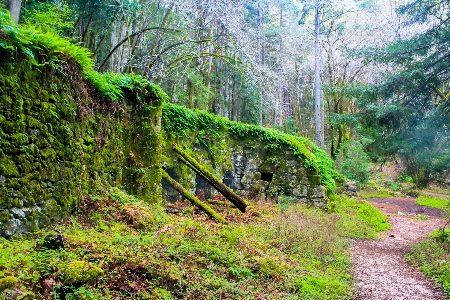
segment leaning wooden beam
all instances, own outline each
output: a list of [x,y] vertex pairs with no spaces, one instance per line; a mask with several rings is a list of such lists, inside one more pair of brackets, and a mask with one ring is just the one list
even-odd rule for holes
[[227,222],[224,218],[213,209],[211,207],[204,203],[187,190],[176,181],[170,177],[170,176],[167,172],[163,170],[162,173],[162,178],[166,180],[172,187],[180,193],[186,198],[194,205],[207,214],[207,215],[221,223],[222,223],[226,224]]
[[207,181],[215,188],[226,198],[234,204],[240,211],[244,212],[249,205],[246,200],[245,200],[238,195],[232,190],[224,184],[215,176],[203,167],[193,158],[181,149],[181,148],[174,144],[173,148],[182,158],[188,162],[187,166],[189,167],[195,172],[201,176]]

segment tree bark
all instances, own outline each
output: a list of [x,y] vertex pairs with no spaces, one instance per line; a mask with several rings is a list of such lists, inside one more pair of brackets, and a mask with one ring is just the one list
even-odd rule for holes
[[257,14],[256,23],[257,29],[256,27],[257,35],[257,55],[256,59],[258,68],[258,80],[257,78],[258,86],[259,108],[259,125],[263,127],[263,115],[262,92],[262,77],[261,79],[262,73],[261,75],[262,67],[262,48],[261,41],[262,37],[261,32],[262,22],[261,9],[261,5],[259,0],[258,0],[257,5]]
[[226,224],[227,222],[224,218],[213,209],[211,207],[204,203],[187,190],[176,181],[170,177],[170,176],[167,172],[163,170],[162,173],[162,178],[187,199],[194,205],[209,216],[217,221],[221,223]]
[[314,100],[315,122],[315,141],[318,146],[323,149],[325,148],[324,135],[324,117],[322,101],[322,87],[320,75],[321,71],[320,42],[320,9],[318,3],[315,8],[315,68],[314,91]]
[[21,5],[21,0],[10,0],[10,1],[7,8],[11,13],[12,16],[15,23],[16,24],[18,24],[20,15]]
[[173,149],[184,159],[188,162],[187,166],[191,168],[194,172],[201,176],[207,181],[215,188],[225,197],[237,207],[241,212],[245,212],[247,206],[250,206],[247,202],[219,180],[218,178],[208,171],[203,167],[193,158],[176,145],[173,145]]

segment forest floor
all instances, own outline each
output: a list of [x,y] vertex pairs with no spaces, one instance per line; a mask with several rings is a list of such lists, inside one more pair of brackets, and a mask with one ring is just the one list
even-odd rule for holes
[[368,299],[386,300],[391,299],[447,299],[441,289],[428,279],[419,271],[408,264],[404,257],[412,245],[427,237],[432,231],[444,225],[445,221],[441,210],[417,205],[414,198],[376,198],[368,200],[383,213],[387,215],[393,229],[383,232],[379,240],[355,240],[350,249],[350,253],[353,266],[353,275],[357,283],[357,290],[353,300]]

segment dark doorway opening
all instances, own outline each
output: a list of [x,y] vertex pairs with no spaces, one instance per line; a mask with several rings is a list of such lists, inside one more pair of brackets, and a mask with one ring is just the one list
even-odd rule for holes
[[271,182],[273,178],[273,173],[261,172],[261,180],[268,182]]

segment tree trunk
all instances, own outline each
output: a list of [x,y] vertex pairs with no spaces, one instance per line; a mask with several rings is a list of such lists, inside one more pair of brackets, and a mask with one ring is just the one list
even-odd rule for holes
[[324,117],[322,101],[322,87],[320,75],[321,71],[320,42],[320,10],[318,5],[316,5],[315,10],[315,68],[314,91],[314,100],[315,122],[315,141],[318,146],[323,149],[325,148],[324,135]]
[[208,171],[203,167],[193,158],[176,145],[173,145],[173,149],[184,159],[188,162],[187,166],[191,168],[194,172],[201,176],[207,181],[215,188],[225,197],[235,205],[240,211],[245,212],[247,206],[250,206],[247,202],[219,180],[218,178]]
[[227,222],[224,218],[213,209],[211,207],[204,203],[187,190],[176,181],[170,177],[170,176],[167,172],[163,170],[162,173],[162,178],[187,199],[194,205],[209,216],[219,222],[222,223],[226,224]]
[[11,13],[12,16],[15,23],[16,24],[18,24],[20,15],[21,5],[21,0],[10,0],[10,1],[7,8]]
[[262,22],[261,9],[261,5],[259,0],[258,0],[257,5],[257,16],[256,23],[257,29],[256,27],[257,35],[257,55],[256,59],[258,68],[258,86],[259,108],[259,125],[263,127],[263,114],[262,93],[262,80],[261,76],[262,76],[261,72],[262,66],[262,51],[261,38],[262,40],[261,33]]

